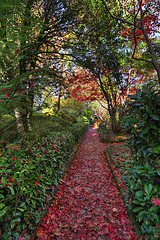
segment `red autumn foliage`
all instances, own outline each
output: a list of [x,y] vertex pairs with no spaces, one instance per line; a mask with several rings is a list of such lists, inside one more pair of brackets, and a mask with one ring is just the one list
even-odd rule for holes
[[93,101],[97,99],[102,100],[103,98],[103,94],[101,90],[96,82],[96,78],[90,74],[89,73],[85,73],[81,72],[82,73],[77,73],[75,78],[71,78],[70,81],[73,87],[71,89],[71,97],[79,101]]
[[[149,36],[153,38],[159,31],[160,24],[159,20],[159,16],[158,5],[155,4],[154,1],[147,0],[142,2],[142,7],[143,9],[147,9],[148,7],[148,11],[146,11],[146,13],[143,18],[143,24],[146,31]],[[141,26],[140,22],[137,17],[135,32],[137,42],[145,42],[145,38],[143,32],[142,34]],[[134,29],[129,27],[129,28],[124,29],[122,33],[121,33],[123,37],[128,38],[132,41],[132,44],[135,44],[134,33]],[[134,11],[133,9],[129,12],[134,15]]]
[[124,205],[105,158],[104,153],[104,149],[106,149],[106,144],[100,142],[97,130],[90,128],[85,135],[82,141],[78,151],[75,156],[60,187],[59,188],[46,216],[43,221],[37,233],[37,240],[76,239],[96,239],[126,239],[131,240],[138,239],[133,230],[128,218],[126,207]]

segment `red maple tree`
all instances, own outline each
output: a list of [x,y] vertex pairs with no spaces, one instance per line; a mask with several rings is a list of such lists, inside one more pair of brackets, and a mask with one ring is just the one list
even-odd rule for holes
[[72,85],[70,89],[71,91],[71,97],[79,101],[94,101],[98,99],[99,100],[104,100],[104,95],[102,91],[98,85],[95,77],[88,72],[82,71],[78,71],[73,79],[73,77],[71,77],[69,81],[71,85]]

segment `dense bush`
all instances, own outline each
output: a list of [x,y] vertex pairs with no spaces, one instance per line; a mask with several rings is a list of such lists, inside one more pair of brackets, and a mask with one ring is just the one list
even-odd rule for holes
[[77,120],[73,115],[64,113],[65,112],[58,112],[58,116],[60,116],[64,121],[64,119],[72,123],[72,124],[77,123]]
[[130,95],[131,101],[128,102],[130,113],[126,119],[126,125],[128,130],[131,134],[131,138],[129,143],[132,148],[132,151],[134,151],[134,155],[140,163],[144,163],[147,161],[154,165],[154,161],[158,156],[160,152],[160,96],[160,91],[156,90],[147,89],[143,91],[138,91],[136,95]]
[[[160,158],[159,160],[160,152],[160,91],[149,88],[141,91],[137,91],[135,95],[130,96],[130,100],[128,101],[129,113],[125,120],[127,129],[131,136],[129,140],[128,139],[128,144],[131,150],[132,164],[126,165],[126,172],[123,178],[128,186],[129,209],[135,211],[137,220],[140,223],[142,232],[146,239],[157,239],[157,227],[160,223]],[[153,199],[159,199],[157,207],[153,205]]]
[[[63,130],[73,126],[76,122],[77,124],[77,119],[73,116],[70,114],[68,114],[60,112],[57,114],[52,115],[48,114],[43,114],[35,112],[34,111],[30,121],[30,125],[29,134],[33,134],[35,133],[42,136],[47,136],[49,132],[54,131],[63,131]],[[7,114],[6,114],[0,116],[0,139],[4,139],[11,142],[18,137],[18,133],[15,118],[14,116]],[[28,124],[24,122],[24,127]]]
[[59,182],[75,150],[75,145],[81,138],[86,130],[87,125],[83,124],[83,125],[76,124],[70,131],[54,132],[53,131],[44,136],[35,133],[28,135],[26,139],[20,141],[16,144],[5,145],[3,141],[1,144],[2,150],[0,160],[1,164],[0,169],[1,178],[0,183],[0,220],[2,239],[20,239],[20,233],[24,234],[26,239],[30,239],[30,235],[35,226],[39,222],[42,215],[54,193],[55,189]]
[[32,117],[32,122],[31,127],[32,125],[32,131],[42,131],[42,136],[43,134],[43,132],[47,132],[47,133],[51,131],[61,131],[69,127],[74,125],[76,121],[73,116],[73,120],[72,117],[72,116],[68,114],[62,114],[58,113],[57,115],[36,115]]
[[81,123],[89,123],[89,122],[88,118],[84,116],[80,116],[78,119],[78,122]]
[[107,126],[106,125],[103,121],[100,125],[99,123],[98,130],[98,132],[100,137],[100,141],[103,142],[107,143],[110,142],[108,143],[120,142],[124,142],[127,138],[127,136],[123,134],[115,134],[111,128]]
[[1,138],[4,139],[9,140],[14,138],[17,137],[17,131],[16,122],[14,116],[13,116],[9,114],[1,114],[0,119],[0,140]]
[[72,128],[71,130],[73,135],[74,141],[77,142],[79,138],[80,139],[81,139],[83,135],[83,134],[88,128],[88,124],[84,123],[76,123]]

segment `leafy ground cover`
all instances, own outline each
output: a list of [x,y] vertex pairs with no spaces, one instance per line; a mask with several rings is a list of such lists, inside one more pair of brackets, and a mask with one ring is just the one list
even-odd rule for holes
[[[144,235],[144,239],[160,239],[160,230],[159,225],[160,221],[159,217],[160,208],[159,193],[157,193],[157,188],[153,185],[152,185],[151,181],[146,181],[147,175],[149,176],[154,174],[153,170],[148,164],[143,167],[139,166],[139,168],[135,168],[133,160],[132,160],[129,148],[124,142],[119,144],[112,144],[108,145],[106,154],[109,165],[114,176],[116,182],[120,191],[121,195],[125,202],[130,214],[130,217],[136,228],[140,230]],[[134,175],[134,180],[132,177],[131,172],[135,169],[138,174]],[[144,181],[142,182],[140,177],[144,173]],[[139,176],[138,185],[136,182],[137,176]]]
[[106,127],[104,128],[100,126],[99,126],[98,130],[100,138],[101,143],[102,142],[109,143],[122,142],[126,142],[124,141],[128,138],[127,137],[126,135],[121,133],[122,134],[114,134],[113,130],[110,128],[106,128]]
[[108,145],[107,146],[105,153],[107,160],[108,163],[114,177],[115,181],[118,185],[119,189],[120,190],[122,194],[121,197],[123,197],[124,196],[126,192],[125,191],[125,185],[123,181],[122,180],[122,175],[124,171],[125,160],[127,161],[129,157],[129,150],[126,145],[126,144],[122,142],[120,143],[112,143]]
[[138,239],[134,232],[128,217],[126,208],[122,200],[119,192],[105,158],[104,151],[106,144],[99,141],[98,131],[92,127],[86,132],[86,133],[78,150],[69,168],[68,169],[62,184],[59,188],[49,209],[37,233],[37,240],[64,239],[107,239]]
[[127,141],[127,143],[131,152],[131,161],[126,162],[126,168],[127,172],[124,173],[123,180],[127,186],[128,195],[130,200],[128,208],[136,213],[136,220],[140,223],[142,232],[146,240],[156,239],[160,239],[160,233],[159,235],[160,225],[160,140],[159,136],[160,130],[160,92],[158,86],[157,89],[152,86],[149,87],[145,87],[141,90],[138,90],[135,95],[130,95],[126,103],[128,107],[128,112],[124,120],[126,131],[130,133],[130,137]]
[[34,230],[40,221],[46,210],[55,192],[55,190],[59,184],[62,177],[70,161],[74,155],[75,147],[82,137],[89,126],[85,124],[77,124],[72,127],[72,134],[70,131],[52,132],[43,137],[35,135],[34,136],[30,136],[24,140],[20,141],[16,144],[6,144],[5,141],[1,141],[0,172],[1,176],[0,185],[0,222],[1,226],[0,231],[0,238],[8,240],[11,239],[21,239],[21,237],[25,235],[25,239],[32,239],[31,236]]

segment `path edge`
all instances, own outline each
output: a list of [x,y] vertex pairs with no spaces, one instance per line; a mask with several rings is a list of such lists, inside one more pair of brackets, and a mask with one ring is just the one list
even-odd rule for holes
[[58,186],[56,186],[56,188],[54,190],[52,197],[49,201],[48,203],[48,207],[46,208],[42,214],[42,215],[39,222],[33,231],[31,235],[31,239],[33,240],[36,240],[36,236],[39,228],[40,227],[43,220],[46,215],[48,210],[51,205],[58,190],[58,189],[62,183],[61,181],[62,181],[66,174],[68,169],[70,166],[80,146],[85,135],[89,128],[88,128],[83,135],[79,141],[75,149],[71,155],[70,156],[64,170],[61,174]]
[[[114,180],[118,189],[123,202],[126,207],[126,203],[125,198],[123,192],[123,190],[119,183],[119,181],[117,177],[114,173],[114,171],[110,162],[111,161],[111,157],[109,157],[109,153],[105,150],[104,151],[104,155],[105,153],[106,160],[112,173],[113,179],[114,177]],[[129,219],[137,236],[138,236],[138,239],[141,239],[142,234],[139,226],[133,212],[131,212],[127,207],[127,211]]]

